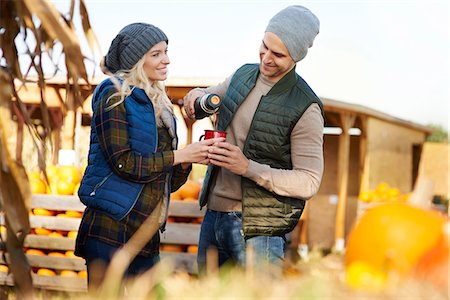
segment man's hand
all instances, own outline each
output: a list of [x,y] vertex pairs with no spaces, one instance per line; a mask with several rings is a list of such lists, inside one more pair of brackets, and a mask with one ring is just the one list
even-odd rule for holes
[[195,119],[195,116],[194,103],[197,98],[202,96],[206,93],[202,91],[197,89],[193,89],[190,91],[184,96],[183,101],[183,107],[185,111],[187,116],[191,119]]
[[225,168],[235,174],[240,175],[245,174],[247,170],[249,165],[249,161],[242,152],[239,147],[226,142],[218,142],[208,149],[208,154],[209,162],[214,165]]

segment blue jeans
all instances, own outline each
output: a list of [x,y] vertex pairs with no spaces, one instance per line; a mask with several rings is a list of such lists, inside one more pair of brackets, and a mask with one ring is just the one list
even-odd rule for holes
[[203,272],[206,265],[206,253],[209,248],[215,248],[218,252],[218,262],[221,267],[225,262],[230,262],[241,266],[245,266],[245,242],[242,229],[242,217],[240,212],[219,212],[207,209],[201,225],[200,235],[197,259],[199,271],[199,273]]
[[245,240],[243,235],[242,224],[242,216],[240,212],[221,212],[213,211],[208,209],[204,217],[201,227],[197,260],[200,273],[203,271],[206,265],[206,252],[208,248],[213,247],[217,249],[219,258],[219,267],[228,261],[233,262],[240,266],[245,266],[246,254],[246,247],[252,247],[254,254],[254,265],[260,265],[265,262],[275,266],[281,267],[284,260],[286,249],[286,236],[256,236]]
[[247,250],[250,246],[254,251],[254,266],[261,266],[265,264],[269,264],[273,266],[281,268],[284,261],[286,250],[286,238],[283,234],[283,236],[255,236],[250,238],[246,240],[246,244]]
[[[87,238],[84,251],[88,275],[88,283],[90,286],[93,282],[94,285],[99,284],[104,277],[106,269],[108,266],[114,254],[119,249],[112,245],[105,243],[93,238]],[[124,275],[126,277],[132,277],[142,273],[148,270],[161,260],[160,259],[159,255],[152,257],[144,257],[138,255],[130,264]]]

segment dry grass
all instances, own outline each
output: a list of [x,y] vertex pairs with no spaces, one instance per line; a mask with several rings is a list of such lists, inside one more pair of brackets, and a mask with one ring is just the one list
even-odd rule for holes
[[[166,260],[145,274],[134,280],[127,283],[125,293],[120,295],[112,293],[112,290],[118,291],[117,287],[108,287],[100,292],[83,295],[71,295],[69,299],[156,299],[160,300],[171,299],[291,299],[323,300],[327,299],[338,300],[373,300],[377,299],[390,300],[440,300],[449,299],[447,292],[438,290],[431,286],[412,280],[391,280],[382,292],[367,292],[350,289],[344,282],[345,275],[342,255],[332,254],[323,257],[318,253],[312,253],[308,262],[302,261],[288,268],[281,277],[272,276],[270,270],[255,270],[251,272],[245,272],[236,268],[224,268],[210,275],[200,278],[181,272],[172,272],[172,264]],[[61,295],[54,295],[53,299],[67,299],[66,295]],[[41,299],[49,299],[48,293]]]

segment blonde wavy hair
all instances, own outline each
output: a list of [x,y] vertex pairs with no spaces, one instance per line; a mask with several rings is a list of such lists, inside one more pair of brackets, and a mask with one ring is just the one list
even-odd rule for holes
[[123,80],[121,84],[115,77],[111,78],[118,90],[118,92],[113,94],[107,99],[106,104],[112,98],[120,95],[120,100],[111,104],[105,109],[110,110],[123,102],[128,95],[130,95],[135,87],[143,89],[149,98],[153,105],[158,126],[162,124],[161,118],[160,117],[163,110],[166,109],[173,114],[173,105],[166,92],[165,85],[160,81],[150,81],[147,76],[144,70],[144,56],[128,71],[118,71],[115,75]]

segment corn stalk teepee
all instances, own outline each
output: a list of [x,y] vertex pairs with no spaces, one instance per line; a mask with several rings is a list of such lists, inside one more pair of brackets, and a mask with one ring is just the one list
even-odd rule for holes
[[[7,258],[14,280],[14,285],[17,289],[18,299],[31,298],[33,294],[32,285],[31,269],[23,250],[24,240],[30,229],[28,213],[31,196],[28,179],[24,167],[11,156],[7,144],[8,129],[12,127],[11,112],[14,104],[23,117],[32,136],[39,159],[38,163],[41,170],[45,170],[45,140],[50,131],[49,112],[46,103],[45,94],[46,82],[50,77],[62,72],[66,74],[67,87],[71,89],[76,101],[81,104],[80,88],[79,83],[84,81],[89,86],[89,80],[85,65],[85,58],[81,50],[80,43],[77,37],[73,20],[77,3],[79,8],[79,15],[87,42],[94,57],[94,50],[100,48],[90,24],[86,7],[84,0],[67,0],[69,13],[61,14],[49,0],[0,0],[0,208],[3,213],[7,230],[6,242],[1,244],[8,254]],[[44,126],[44,134],[38,132],[31,124],[24,105],[17,92],[26,81],[30,73],[35,73],[41,97],[40,107]],[[58,60],[54,58],[56,52],[58,57],[63,54],[65,65],[65,71],[61,68]],[[29,64],[25,65],[18,58],[24,55],[28,57]],[[51,65],[44,65],[43,61],[49,60]],[[49,68],[53,71],[51,75],[46,74]]]

